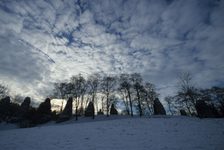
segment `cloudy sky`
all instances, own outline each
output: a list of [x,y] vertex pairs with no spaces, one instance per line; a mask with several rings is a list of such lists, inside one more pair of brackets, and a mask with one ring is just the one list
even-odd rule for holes
[[137,72],[141,73],[146,80],[155,84],[161,95],[171,94],[175,90],[177,82],[177,77],[180,72],[188,72],[192,73],[197,85],[201,87],[220,86],[224,86],[224,16],[224,1],[212,0],[120,0],[55,0],[0,0],[0,82],[9,86],[14,93],[22,93],[29,96],[36,97],[48,95],[53,83],[59,81],[66,79],[73,75],[80,73],[85,74],[90,74],[94,72],[113,73],[111,74]]

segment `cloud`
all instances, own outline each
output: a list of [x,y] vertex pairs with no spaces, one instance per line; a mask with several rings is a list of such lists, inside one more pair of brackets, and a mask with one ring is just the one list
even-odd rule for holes
[[44,81],[44,80],[48,75],[47,73],[48,69],[47,65],[52,63],[47,59],[47,58],[38,51],[37,51],[33,49],[27,45],[21,42],[16,38],[14,34],[10,33],[6,34],[8,35],[0,35],[0,47],[1,51],[0,60],[0,69],[1,73],[0,76],[3,81],[12,86],[15,87],[14,92],[22,92],[29,95],[31,94],[37,96],[36,91],[34,91],[39,84]]
[[139,1],[131,0],[127,1],[123,0],[114,1],[110,0],[100,1],[93,1],[87,0],[81,1],[71,0],[65,1],[57,0],[43,1],[45,0],[31,1],[0,1],[0,50],[1,54],[0,58],[0,75],[1,79],[9,83],[11,87],[34,97],[48,96],[53,82],[63,80],[75,74],[81,73],[86,74],[90,74],[94,72],[114,73],[131,72],[140,72],[145,79],[154,83],[162,93],[162,97],[175,91],[177,74],[183,71],[188,71],[194,74],[195,80],[199,86],[206,87],[222,84],[224,71],[222,60],[224,55],[223,46],[223,40],[224,32],[223,28],[224,20],[222,16],[224,5],[223,1],[201,0],[191,0],[187,1],[181,0],[166,1],[162,0],[154,0],[150,1],[146,0]]

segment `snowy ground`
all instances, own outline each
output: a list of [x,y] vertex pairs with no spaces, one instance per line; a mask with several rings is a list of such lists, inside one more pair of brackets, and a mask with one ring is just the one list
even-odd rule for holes
[[32,128],[3,130],[0,131],[0,149],[5,150],[59,150],[63,149],[70,150],[68,149],[81,150],[224,150],[224,119],[202,119],[183,117],[169,117],[165,118],[114,118],[104,121],[93,121],[82,119],[77,123],[73,120],[66,123],[53,125],[53,124]]

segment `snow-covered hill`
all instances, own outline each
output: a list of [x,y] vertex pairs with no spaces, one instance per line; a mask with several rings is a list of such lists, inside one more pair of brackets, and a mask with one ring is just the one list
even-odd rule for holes
[[71,149],[76,150],[224,150],[224,119],[203,119],[183,117],[170,117],[165,118],[138,118],[114,119],[103,121],[81,121],[77,124],[74,120],[67,123],[53,125],[47,125],[33,128],[5,130],[0,131],[0,149],[5,150],[67,150]]

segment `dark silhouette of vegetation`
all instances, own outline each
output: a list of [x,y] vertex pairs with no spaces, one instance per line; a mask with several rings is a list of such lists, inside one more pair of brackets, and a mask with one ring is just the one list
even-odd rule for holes
[[181,109],[180,112],[181,116],[187,116],[187,114],[185,110]]
[[111,105],[110,114],[113,115],[118,115],[118,112],[114,105],[114,104]]
[[178,91],[177,98],[178,101],[177,102],[185,108],[186,108],[189,114],[192,114],[196,112],[196,101],[197,101],[199,97],[198,91],[195,87],[192,81],[192,75],[191,77],[190,73],[182,73],[179,78],[179,87],[180,87]]
[[141,90],[143,87],[142,82],[142,78],[140,74],[135,73],[131,75],[131,79],[133,87],[134,91],[135,89],[136,95],[137,108],[139,112],[139,116],[141,117],[143,115],[142,104],[143,99],[140,97]]
[[115,91],[116,77],[110,76],[107,76],[103,77],[103,78],[101,82],[101,85],[102,93],[105,94],[106,100],[106,115],[109,116],[109,108],[111,104],[111,101],[109,100],[112,100],[110,97],[112,93],[113,92]]
[[[135,73],[133,74],[107,75],[103,76],[96,73],[85,78],[80,74],[71,77],[67,82],[55,83],[54,90],[52,97],[53,99],[57,98],[63,100],[68,99],[65,107],[64,108],[58,104],[59,111],[53,111],[52,113],[51,99],[47,98],[36,108],[31,106],[31,98],[18,95],[12,98],[8,96],[9,92],[8,88],[4,85],[0,85],[0,122],[3,121],[10,123],[16,123],[21,127],[32,127],[53,120],[59,123],[71,119],[73,116],[73,110],[75,110],[75,118],[77,121],[79,116],[83,116],[95,118],[95,114],[101,115],[106,114],[107,116],[120,114],[123,113],[130,116],[137,115],[141,116],[149,114],[150,115],[167,115],[164,106],[158,98],[158,94],[155,87],[152,83],[144,81],[140,74]],[[173,96],[168,96],[164,99],[168,110],[171,115],[180,114],[186,116],[197,116],[201,118],[210,117],[224,117],[224,88],[218,87],[214,87],[207,89],[199,89],[195,87],[193,82],[192,77],[189,73],[185,73],[180,76],[178,92]],[[118,110],[116,104],[118,103],[124,106],[124,110]]]
[[214,105],[213,104],[209,104],[207,103],[203,100],[198,100],[196,103],[196,108],[198,116],[198,117],[202,118],[217,117],[218,117],[218,112]]
[[158,96],[158,94],[155,90],[155,85],[151,83],[147,82],[146,81],[144,88],[142,89],[144,94],[144,102],[143,100],[144,105],[148,110],[149,114],[150,114],[152,115],[154,111],[153,109],[153,105],[155,100]]
[[89,102],[88,106],[85,111],[85,115],[86,117],[90,117],[94,115],[94,111],[95,111],[93,102]]
[[0,99],[5,98],[7,96],[8,96],[9,89],[5,86],[2,84],[0,84]]
[[72,113],[73,103],[73,98],[71,97],[70,96],[66,104],[64,109],[61,113],[60,115],[59,113],[59,119],[58,117],[57,123],[62,122],[68,120],[72,117]]
[[223,105],[224,99],[224,88],[218,87],[213,87],[209,89],[200,89],[195,87],[193,82],[192,80],[192,76],[188,73],[184,73],[180,76],[179,89],[176,95],[166,97],[165,100],[168,104],[169,110],[173,112],[173,114],[176,112],[180,112],[181,115],[197,116],[201,118],[210,117],[224,117]]
[[127,97],[127,98],[129,102],[130,103],[126,105],[129,105],[127,111],[128,109],[128,114],[129,112],[129,107],[130,109],[130,115],[133,116],[133,107],[131,95],[131,88],[132,86],[130,80],[130,75],[128,74],[121,74],[120,77],[120,90],[123,90],[125,97]]
[[[99,74],[94,74],[90,76],[89,77],[87,81],[89,89],[89,93],[91,96],[91,101],[93,105],[93,109],[96,102],[97,104],[96,97],[98,91],[99,85],[99,81],[100,77]],[[94,110],[92,114],[92,118],[94,119],[95,117],[95,109],[92,110]]]
[[[60,98],[71,96],[75,105],[75,111],[76,121],[78,116],[82,115],[81,110],[87,109],[87,103],[88,107],[93,104],[94,112],[90,114],[90,110],[85,110],[85,115],[88,116],[92,114],[92,118],[94,119],[96,113],[105,114],[108,116],[110,115],[110,109],[111,105],[115,103],[118,100],[122,100],[126,110],[125,109],[126,114],[133,116],[136,112],[140,116],[147,114],[153,114],[153,105],[154,101],[158,96],[155,90],[155,86],[151,83],[144,81],[140,74],[136,73],[132,74],[109,75],[101,76],[98,74],[94,74],[87,77],[86,79],[79,74],[78,76],[73,76],[68,82],[58,83],[55,84],[55,96]],[[101,105],[101,111],[98,111],[98,109]],[[81,100],[81,106],[80,103],[80,98]],[[135,112],[133,110],[137,110]]]
[[52,114],[51,110],[51,106],[50,99],[48,98],[46,98],[44,102],[41,103],[37,109],[38,124],[39,123],[44,123],[50,121],[52,116],[50,115],[52,115],[51,112]]
[[[168,109],[171,115],[175,115],[173,114],[175,113],[173,109],[172,97],[170,96],[166,96],[168,97],[164,97],[166,98],[164,99],[167,104]],[[182,111],[180,109],[180,113],[183,112],[184,111],[186,113],[184,110]],[[181,114],[181,115],[182,115],[183,114]]]
[[162,104],[159,100],[160,99],[156,98],[153,105],[154,111],[154,115],[166,115],[166,112]]

